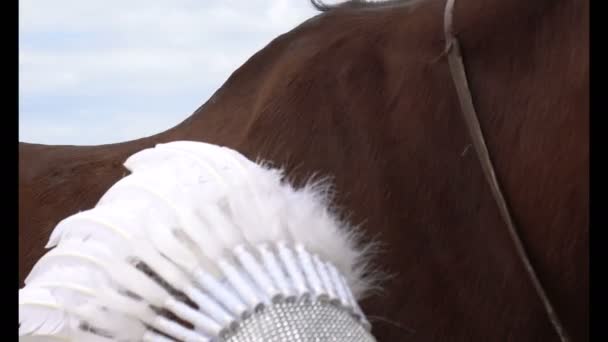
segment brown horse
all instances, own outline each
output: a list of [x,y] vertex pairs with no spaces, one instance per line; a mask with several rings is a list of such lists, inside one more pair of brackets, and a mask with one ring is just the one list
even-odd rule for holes
[[[20,277],[21,282],[42,253],[51,230],[62,218],[95,205],[101,194],[126,173],[121,164],[130,154],[158,143],[174,140],[195,140],[227,145],[252,158],[260,157],[286,167],[291,178],[300,181],[315,173],[334,177],[338,204],[352,221],[381,242],[382,249],[375,261],[379,269],[392,275],[383,285],[383,290],[362,302],[379,341],[554,341],[558,338],[514,248],[472,147],[445,56],[443,28],[444,0],[410,2],[391,1],[389,5],[344,5],[321,14],[271,42],[231,75],[211,99],[183,123],[160,134],[135,141],[92,147],[20,145],[19,219]],[[585,0],[457,0],[454,11],[454,27],[461,44],[472,94],[496,172],[533,265],[572,341],[588,340],[588,257],[589,67],[588,42],[589,2]]]

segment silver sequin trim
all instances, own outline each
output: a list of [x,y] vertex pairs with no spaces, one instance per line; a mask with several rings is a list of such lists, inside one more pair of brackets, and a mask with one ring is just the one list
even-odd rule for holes
[[352,316],[346,311],[327,302],[321,301],[300,300],[296,302],[281,302],[264,308],[250,317],[240,324],[236,331],[220,340],[224,342],[362,342],[375,342],[374,337]]

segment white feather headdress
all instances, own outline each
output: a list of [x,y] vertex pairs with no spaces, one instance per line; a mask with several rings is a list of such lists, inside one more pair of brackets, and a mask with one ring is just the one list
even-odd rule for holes
[[93,209],[76,214],[60,222],[52,233],[47,247],[53,247],[33,268],[19,294],[20,336],[25,341],[215,341],[237,327],[240,322],[262,308],[282,301],[309,298],[325,301],[346,311],[365,326],[370,327],[356,302],[368,286],[363,274],[364,249],[357,245],[353,230],[334,216],[328,208],[324,195],[314,183],[297,190],[284,180],[282,172],[252,162],[234,150],[205,143],[178,141],[144,150],[130,157],[124,164],[132,173],[112,186]]

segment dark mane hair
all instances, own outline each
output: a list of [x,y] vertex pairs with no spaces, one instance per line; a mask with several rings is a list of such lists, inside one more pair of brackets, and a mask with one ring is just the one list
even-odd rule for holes
[[418,2],[418,0],[388,0],[380,1],[358,0],[349,0],[342,2],[334,4],[327,4],[320,0],[310,0],[311,4],[318,10],[322,12],[326,12],[335,9],[340,9],[344,8],[349,9],[370,9],[385,8],[402,6],[409,5],[413,3]]

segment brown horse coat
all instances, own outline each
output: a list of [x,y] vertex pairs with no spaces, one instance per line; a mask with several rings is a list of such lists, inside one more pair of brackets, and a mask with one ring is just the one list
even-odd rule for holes
[[[125,143],[91,147],[20,144],[19,217],[20,278],[21,282],[42,253],[51,230],[64,217],[93,206],[103,193],[126,172],[120,164],[133,152],[170,140],[197,140],[230,146],[253,158],[260,157],[286,167],[291,178],[302,181],[314,173],[333,177],[338,196],[336,202],[352,220],[383,245],[375,261],[379,269],[392,274],[380,291],[363,302],[379,341],[553,341],[558,339],[514,249],[482,173],[465,128],[443,50],[443,0],[427,0],[408,6],[350,8],[346,6],[317,16],[271,42],[236,71],[211,99],[182,124],[155,136]],[[463,49],[471,90],[497,174],[537,271],[570,336],[576,341],[588,340],[588,258],[589,66],[588,43],[589,2],[584,0],[456,0],[455,27]]]

